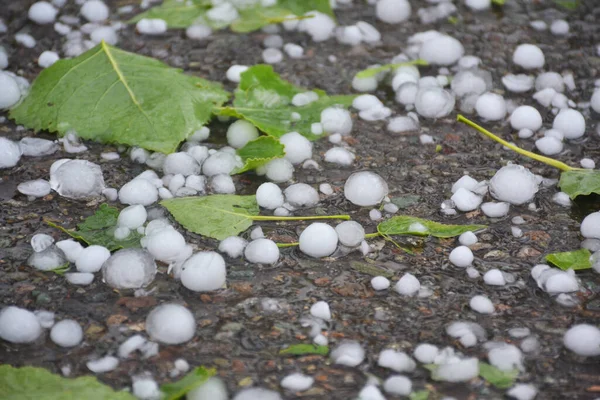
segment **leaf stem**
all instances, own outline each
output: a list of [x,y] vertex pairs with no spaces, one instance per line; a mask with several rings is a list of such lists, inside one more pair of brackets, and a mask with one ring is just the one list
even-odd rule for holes
[[506,141],[470,120],[459,114],[457,120],[475,129],[495,141],[507,147],[517,153],[529,158],[543,163],[561,170],[562,171],[570,171],[578,169],[570,166],[557,160],[530,152]]
[[247,216],[251,219],[255,221],[294,221],[311,220],[330,219],[334,219],[349,220],[352,218],[348,215],[334,215],[312,216],[303,216],[291,217],[269,216],[255,216]]
[[277,247],[282,248],[294,247],[299,245],[299,242],[294,242],[292,243],[277,243]]
[[365,239],[369,238],[373,238],[381,236],[382,235],[378,232],[373,233],[365,234]]

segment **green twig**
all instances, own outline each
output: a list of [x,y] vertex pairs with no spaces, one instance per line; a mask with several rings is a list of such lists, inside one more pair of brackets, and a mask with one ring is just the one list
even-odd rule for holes
[[249,218],[255,221],[295,221],[310,220],[333,219],[349,220],[352,218],[348,215],[334,215],[312,216],[301,216],[293,217],[271,216],[262,216],[249,216]]
[[365,239],[369,238],[373,238],[381,236],[382,235],[378,232],[373,233],[365,234]]
[[285,248],[299,246],[299,242],[294,242],[292,243],[277,243],[277,247],[281,248]]

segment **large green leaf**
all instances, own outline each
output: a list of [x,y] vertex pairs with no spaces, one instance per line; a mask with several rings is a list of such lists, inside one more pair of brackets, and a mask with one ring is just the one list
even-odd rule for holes
[[476,231],[487,228],[485,225],[449,225],[410,216],[395,216],[379,224],[377,228],[378,232],[384,236],[395,235],[405,235],[432,236],[440,238],[448,238],[458,236],[468,231]]
[[479,361],[479,376],[489,383],[496,387],[500,389],[505,389],[509,388],[513,386],[516,379],[519,374],[519,369],[508,370],[508,371],[501,370],[487,363]]
[[210,195],[212,196],[175,198],[161,201],[161,203],[183,227],[192,232],[220,240],[237,234],[247,229],[252,225],[253,217],[259,215],[259,208],[255,196],[219,195]]
[[237,150],[237,154],[241,157],[245,164],[240,168],[234,171],[234,173],[240,173],[258,168],[259,167],[276,158],[284,157],[285,153],[283,144],[280,143],[278,139],[270,136],[261,136],[258,138],[249,142],[242,148]]
[[546,256],[545,259],[552,264],[563,270],[573,269],[574,270],[583,270],[592,268],[592,264],[590,259],[591,255],[590,251],[587,249],[580,249],[574,251],[553,253]]
[[95,377],[87,376],[74,379],[68,379],[52,373],[43,368],[29,367],[16,368],[9,365],[0,365],[0,399],[5,400],[83,400],[136,400],[134,396],[124,391],[115,391],[110,387],[99,382]]
[[329,353],[329,347],[324,345],[306,344],[296,344],[280,350],[279,353],[281,355],[292,355],[296,356],[301,355],[313,354],[325,356]]
[[61,230],[77,240],[81,240],[89,245],[98,245],[103,246],[112,251],[124,248],[135,248],[140,247],[140,240],[143,236],[133,229],[129,236],[124,240],[117,240],[114,236],[114,232],[117,227],[117,222],[119,211],[117,208],[102,204],[94,214],[81,223],[77,225],[78,229],[76,230],[67,229],[51,221],[45,221],[51,226]]
[[43,71],[34,82],[30,92],[23,102],[10,111],[10,116],[18,123],[35,130],[46,130],[62,134],[74,129],[81,138],[125,144],[167,153],[175,151],[179,143],[210,120],[212,107],[224,103],[229,96],[218,84],[185,74],[157,60],[124,51],[102,43],[76,58],[61,60]]
[[302,15],[309,11],[318,11],[328,15],[335,19],[335,16],[331,7],[330,0],[279,0],[278,4],[283,8],[289,9],[293,14],[298,15]]
[[[311,132],[311,125],[320,121],[321,112],[326,108],[338,105],[346,108],[350,106],[355,96],[351,95],[341,96],[327,96],[323,91],[315,90],[320,99],[304,106],[296,107],[291,104],[293,95],[307,91],[284,80],[268,65],[255,65],[244,72],[235,96],[232,106],[221,108],[218,112],[223,115],[246,119],[267,134],[276,137],[280,137],[286,133],[293,131],[298,132],[311,140],[319,139],[323,135],[316,135]],[[297,118],[293,118],[293,113],[297,113]]]
[[560,181],[558,185],[562,191],[566,193],[573,199],[580,195],[600,194],[600,171],[596,170],[589,170],[573,169],[561,173]]
[[144,18],[151,19],[160,19],[164,20],[169,28],[186,28],[192,25],[199,20],[205,22],[203,18],[206,12],[210,7],[210,0],[188,0],[184,1],[178,0],[165,0],[162,4],[151,8],[143,13],[137,15],[128,21],[128,23],[135,23]]
[[252,7],[250,8],[239,11],[240,17],[230,25],[230,29],[235,32],[243,33],[255,31],[267,25],[272,24],[280,23],[290,19],[291,10],[279,7]]
[[164,396],[161,400],[173,400],[182,399],[189,392],[205,383],[210,378],[216,374],[216,370],[213,368],[208,369],[204,367],[197,367],[177,382],[162,385],[160,389]]

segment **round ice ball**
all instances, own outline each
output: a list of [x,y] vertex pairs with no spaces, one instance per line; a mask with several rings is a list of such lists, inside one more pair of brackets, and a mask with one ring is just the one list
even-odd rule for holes
[[28,11],[28,18],[36,23],[41,25],[45,24],[54,23],[58,11],[51,3],[44,1],[38,1],[31,6]]
[[117,222],[118,226],[126,227],[130,229],[136,229],[141,226],[146,222],[147,216],[147,212],[144,206],[137,204],[139,205],[134,205],[124,208],[119,214]]
[[141,249],[123,249],[116,252],[109,258],[105,262],[102,267],[103,278],[109,286],[118,289],[135,289],[147,286],[153,281],[157,271],[157,267],[153,257],[148,251]]
[[415,100],[415,107],[418,114],[426,118],[441,118],[450,114],[454,108],[455,102],[455,97],[449,92],[437,86],[430,86],[426,87],[421,87],[417,92]]
[[118,195],[119,201],[124,204],[134,205],[139,204],[146,206],[153,204],[158,200],[158,192],[156,187],[149,180],[138,178],[127,183],[119,190]]
[[276,244],[276,243],[269,239],[259,238],[254,240],[247,245],[244,251],[244,255],[247,260],[252,263],[263,264],[273,264],[277,262],[280,255],[279,249]]
[[87,272],[94,273],[100,270],[105,261],[111,256],[110,251],[106,248],[102,246],[96,245],[91,245],[82,250],[77,258],[75,263],[76,267],[79,272]]
[[312,257],[319,258],[329,256],[336,250],[338,242],[338,236],[336,230],[328,224],[322,223],[311,223],[301,234],[299,238],[299,247],[302,252]]
[[62,159],[53,163],[50,170],[50,184],[52,188],[62,196],[73,199],[87,199],[91,197],[100,196],[105,188],[101,166],[85,160],[68,160]]
[[19,101],[21,97],[21,91],[17,82],[12,76],[7,73],[0,71],[0,87],[2,87],[2,91],[0,95],[0,109],[6,109],[11,107]]
[[189,289],[196,292],[209,291],[220,289],[225,284],[226,278],[226,265],[222,256],[216,252],[210,251],[206,251],[197,253],[188,259],[182,266],[181,281],[184,286]]
[[477,100],[475,105],[475,109],[478,115],[482,118],[491,121],[496,121],[500,120],[504,118],[507,112],[505,100],[502,96],[495,93],[488,92],[481,95]]
[[178,304],[168,303],[156,307],[148,314],[145,325],[146,331],[151,338],[155,341],[166,344],[181,344],[186,342],[193,338],[196,329],[196,325],[194,317],[188,309]]
[[553,122],[553,128],[561,132],[566,139],[576,139],[582,137],[585,132],[586,124],[585,119],[579,111],[572,109],[562,109],[556,116]]
[[526,168],[515,164],[511,164],[501,168],[490,181],[489,188],[491,194],[495,199],[517,205],[523,204],[532,200],[538,190],[538,183],[535,175]]
[[440,36],[424,42],[419,52],[419,58],[426,60],[430,64],[446,66],[455,64],[464,54],[464,48],[459,40],[447,35],[440,35]]
[[38,320],[35,314],[25,309],[14,306],[8,306],[0,311],[0,338],[9,342],[16,343],[30,343],[36,341],[41,334],[42,329]]
[[587,238],[596,239],[600,239],[600,211],[598,212],[594,212],[586,216],[582,222],[580,228],[581,233],[583,237]]
[[538,46],[530,44],[520,44],[515,50],[513,54],[513,62],[518,65],[525,69],[538,69],[543,67],[545,63],[545,59],[544,55],[542,51]]
[[282,206],[284,202],[284,198],[282,190],[275,183],[267,182],[260,185],[257,190],[256,195],[256,199],[259,206],[268,209],[273,210],[277,208]]
[[358,206],[373,206],[379,204],[388,193],[389,189],[387,183],[382,177],[375,173],[370,171],[360,171],[352,174],[347,180],[344,187],[344,194],[347,200]]
[[386,23],[392,24],[396,24],[405,21],[410,17],[411,13],[411,6],[408,0],[379,0],[376,4],[375,12],[378,19]]
[[595,326],[587,324],[579,324],[571,327],[565,334],[563,339],[565,347],[577,354],[583,356],[596,356],[600,355],[600,330]]
[[53,342],[58,345],[62,347],[72,347],[76,346],[82,342],[83,338],[83,331],[80,325],[77,321],[70,319],[65,319],[53,325],[53,326],[50,332],[50,337]]
[[518,130],[525,129],[529,129],[535,132],[541,128],[543,121],[541,115],[537,109],[530,106],[524,105],[516,108],[512,113],[510,117],[510,123],[513,129]]
[[359,245],[364,240],[365,234],[364,227],[363,229],[362,225],[355,221],[344,221],[336,226],[335,230],[336,230],[340,243],[345,246],[350,247],[355,247]]
[[175,260],[185,247],[186,246],[185,239],[182,235],[171,226],[167,226],[154,232],[149,233],[147,228],[147,235],[144,239],[143,245],[157,260],[169,262]]
[[[19,161],[21,157],[22,153],[21,149],[18,143],[8,139],[0,137],[0,169],[5,168],[10,168],[15,166]],[[1,75],[0,77],[0,87],[2,84]]]
[[245,120],[238,120],[230,125],[228,128],[226,136],[227,136],[227,141],[230,146],[237,149],[244,147],[248,142],[258,138],[259,133],[256,127],[251,123]]
[[288,160],[293,164],[298,164],[312,157],[312,151],[313,145],[309,140],[297,132],[288,132],[280,138],[280,142],[284,145],[285,157]]

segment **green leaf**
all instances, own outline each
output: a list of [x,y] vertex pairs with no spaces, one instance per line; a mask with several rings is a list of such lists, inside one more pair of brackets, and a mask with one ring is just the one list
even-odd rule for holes
[[164,206],[183,227],[189,231],[219,240],[235,235],[247,229],[252,225],[253,217],[259,215],[259,208],[255,196],[219,195],[209,195],[211,196],[175,198],[161,201],[160,204]]
[[[235,32],[244,33],[255,31],[267,25],[279,23],[292,19],[298,19],[296,18],[290,18],[291,11],[287,9],[278,7],[270,7],[266,8],[262,7],[253,7],[245,9],[239,11],[240,17],[230,25],[230,29]],[[299,17],[303,19],[305,17]]]
[[573,269],[574,270],[583,270],[592,268],[592,264],[590,258],[592,253],[587,249],[581,249],[574,251],[553,253],[546,256],[545,259],[552,264],[563,270]]
[[[378,232],[382,235],[405,235],[428,236],[432,236],[440,238],[449,238],[457,236],[468,231],[477,231],[488,227],[484,225],[449,225],[410,216],[395,216],[379,224],[377,228]],[[418,228],[425,227],[425,230]]]
[[110,387],[99,382],[95,377],[89,376],[80,377],[75,379],[68,379],[52,373],[43,368],[29,367],[16,368],[9,365],[0,365],[0,398],[4,400],[35,400],[39,399],[50,400],[136,400],[134,396],[124,391],[115,391]]
[[198,21],[204,22],[203,18],[210,7],[210,1],[206,0],[188,0],[184,1],[178,0],[165,0],[162,4],[154,7],[130,19],[128,23],[135,23],[144,18],[151,19],[163,19],[167,24],[168,28],[186,28]]
[[70,264],[68,261],[60,266],[49,271],[61,276],[65,274],[70,268]]
[[577,0],[554,0],[554,3],[562,7],[571,11],[573,11],[577,9],[579,5],[579,1]]
[[117,227],[117,222],[119,211],[117,208],[109,206],[105,203],[100,206],[97,211],[83,222],[77,225],[78,230],[73,230],[67,229],[51,221],[46,221],[49,226],[59,229],[76,239],[84,242],[90,245],[98,245],[103,246],[112,251],[124,248],[131,248],[140,247],[140,240],[142,237],[136,230],[132,230],[129,236],[124,240],[117,240],[114,236],[114,232]]
[[407,196],[402,196],[393,198],[392,197],[391,202],[397,206],[398,208],[403,209],[407,208],[419,202],[421,198],[421,196],[415,195],[405,195]]
[[299,16],[313,10],[321,12],[330,16],[335,20],[335,16],[330,4],[330,0],[279,0],[277,4],[283,8],[290,10],[294,14]]
[[505,389],[509,388],[514,385],[515,380],[519,374],[519,369],[508,370],[508,371],[501,370],[491,365],[484,362],[479,362],[479,376],[489,383],[496,387],[500,389]]
[[589,195],[593,193],[600,194],[600,171],[596,170],[588,170],[574,169],[572,170],[562,172],[558,186],[559,186],[561,190],[569,195],[571,199],[575,199],[578,195]]
[[419,390],[421,391],[411,392],[409,396],[409,400],[428,400],[430,393],[428,390]]
[[210,378],[216,374],[216,370],[213,368],[208,369],[202,366],[196,368],[177,382],[162,385],[160,389],[164,396],[161,400],[175,400],[183,398],[190,391],[204,384]]
[[[255,65],[242,74],[242,78],[231,107],[225,107],[218,110],[221,115],[245,119],[270,136],[280,137],[286,133],[293,131],[298,132],[311,140],[315,140],[324,136],[311,133],[311,125],[320,121],[321,112],[326,108],[337,105],[346,108],[350,106],[355,96],[351,95],[341,96],[328,96],[321,91],[315,90],[320,99],[299,108],[290,104],[294,95],[307,91],[284,80],[267,65]],[[293,119],[293,113],[297,113],[297,118]]]
[[324,345],[306,344],[296,344],[280,350],[279,353],[281,355],[291,355],[295,356],[302,355],[313,354],[325,356],[329,353],[329,347]]
[[46,130],[64,135],[68,130],[75,130],[80,137],[105,142],[110,142],[142,147],[151,150],[167,153],[175,151],[179,143],[210,120],[212,107],[224,103],[229,96],[218,84],[185,74],[157,60],[124,51],[102,43],[76,58],[61,60],[43,70],[33,84],[29,95],[18,105],[10,111],[10,116],[17,123],[35,130]]
[[492,0],[492,4],[497,5],[495,6],[499,6],[501,7],[505,5],[506,0]]
[[283,144],[280,143],[278,139],[270,136],[261,136],[258,138],[249,142],[242,148],[237,150],[237,154],[241,157],[245,164],[240,168],[234,171],[235,174],[255,169],[263,165],[276,158],[284,157],[285,153]]
[[417,59],[412,61],[381,65],[383,66],[369,68],[361,71],[356,74],[356,78],[367,78],[375,76],[383,72],[388,72],[396,69],[403,66],[412,65],[421,66],[425,66],[429,65],[426,60],[421,59]]

